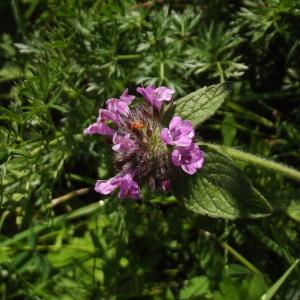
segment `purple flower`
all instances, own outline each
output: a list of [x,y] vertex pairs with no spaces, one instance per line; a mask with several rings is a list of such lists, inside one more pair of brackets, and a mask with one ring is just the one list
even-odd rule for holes
[[189,121],[183,121],[180,117],[176,116],[174,116],[169,125],[169,129],[167,128],[163,128],[161,132],[161,138],[165,144],[174,145],[185,147],[190,145],[195,134],[192,123]]
[[135,98],[135,96],[131,95],[128,94],[128,89],[125,89],[121,96],[120,96],[119,100],[123,102],[126,102],[129,106]]
[[119,115],[114,112],[112,112],[106,109],[100,109],[99,112],[99,116],[97,120],[97,122],[102,123],[104,123],[108,121],[112,121],[114,124],[119,125],[120,123],[119,119]]
[[111,148],[115,151],[120,152],[131,152],[135,149],[136,145],[134,141],[131,138],[130,140],[130,135],[129,133],[124,136],[118,135],[116,132],[113,137],[113,143],[115,145]]
[[120,190],[117,196],[121,199],[127,198],[134,199],[139,199],[140,197],[140,189],[138,185],[134,180],[133,182],[132,174],[128,173],[127,172],[124,176],[120,174],[114,177],[107,180],[99,180],[96,182],[95,191],[104,195],[107,195],[111,193],[116,189],[119,188]]
[[128,174],[124,176],[120,182],[119,186],[120,188],[120,193],[119,191],[118,197],[121,199],[128,198],[135,199],[139,199],[140,197],[140,189],[138,185],[135,181],[132,180],[132,176],[129,174]]
[[104,123],[98,122],[97,120],[97,122],[91,125],[83,131],[86,135],[101,134],[99,135],[113,136],[115,132],[115,131],[108,126]]
[[141,87],[137,88],[137,92],[141,94],[148,103],[158,110],[160,110],[164,101],[170,101],[172,97],[172,94],[176,92],[175,91],[164,86],[156,88],[155,87],[154,85],[151,85],[144,88]]
[[114,114],[119,118],[120,115],[126,115],[128,114],[130,110],[129,109],[128,103],[115,98],[113,98],[106,101],[107,109],[110,112]]
[[202,168],[204,161],[204,152],[199,149],[198,145],[192,143],[190,146],[186,147],[179,147],[177,148],[173,151],[171,156],[172,162],[175,166],[180,167],[187,173],[192,175],[196,173],[197,169],[198,169]]
[[108,195],[109,194],[114,190],[116,189],[118,185],[117,184],[117,178],[119,175],[116,176],[107,180],[97,180],[95,187],[95,191],[104,195]]

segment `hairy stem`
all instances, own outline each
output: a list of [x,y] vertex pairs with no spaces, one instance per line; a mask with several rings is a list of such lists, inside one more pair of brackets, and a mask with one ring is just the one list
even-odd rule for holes
[[231,246],[224,242],[221,242],[221,246],[233,256],[241,263],[254,273],[258,274],[261,273],[254,265],[243,256],[239,253],[233,248]]
[[207,145],[216,149],[220,151],[224,152],[233,158],[253,164],[278,173],[295,180],[300,181],[300,172],[291,167],[282,164],[269,160],[263,158],[258,156],[229,147],[218,145],[211,144],[207,144]]

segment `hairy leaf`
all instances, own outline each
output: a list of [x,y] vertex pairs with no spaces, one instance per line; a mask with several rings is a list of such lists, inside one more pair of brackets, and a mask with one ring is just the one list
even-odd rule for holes
[[185,96],[185,97],[179,99],[176,103],[175,115],[178,115],[185,119],[192,121],[193,125],[197,126],[207,119],[216,112],[223,102],[230,91],[231,87],[231,83],[221,83],[223,84],[214,85],[202,88]]
[[178,200],[182,200],[187,208],[197,213],[213,217],[217,217],[229,219],[244,218],[254,218],[266,216],[270,214],[272,210],[270,206],[263,196],[258,192],[244,176],[242,172],[234,163],[231,159],[218,151],[206,145],[201,146],[205,153],[205,163],[203,168],[194,175],[175,174],[175,184],[173,185],[174,193]]

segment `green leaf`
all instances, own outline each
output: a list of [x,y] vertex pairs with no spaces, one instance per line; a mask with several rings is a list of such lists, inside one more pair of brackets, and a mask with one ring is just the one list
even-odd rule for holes
[[175,115],[178,115],[185,119],[190,120],[194,126],[197,126],[207,119],[216,112],[223,102],[230,91],[231,87],[231,83],[221,83],[223,84],[213,85],[208,87],[204,87],[195,91],[180,99],[176,101]]
[[199,214],[228,219],[245,218],[255,218],[267,216],[271,213],[272,209],[265,199],[251,184],[232,160],[215,149],[207,145],[202,145],[201,148],[205,154],[205,163],[202,169],[194,175],[183,174],[181,170],[174,175],[173,191],[176,198],[184,203],[187,208]]
[[205,276],[198,276],[200,277],[195,277],[187,281],[186,285],[181,289],[179,297],[180,300],[191,299],[205,294],[209,289],[209,281],[207,277]]
[[292,201],[288,207],[287,209],[287,213],[289,216],[290,217],[296,221],[300,222],[300,203],[295,201]]
[[6,82],[4,81],[14,80],[20,77],[21,75],[21,71],[19,67],[9,65],[1,69],[0,70],[0,82]]
[[5,248],[6,247],[1,247],[0,250],[0,264],[9,263],[11,263],[11,256],[9,252],[9,249]]
[[214,293],[214,298],[212,299],[219,300],[238,300],[240,299],[238,289],[236,285],[234,283],[230,278],[225,278],[220,284],[220,291]]
[[259,299],[268,288],[268,284],[264,275],[260,273],[261,274],[250,274],[243,279],[241,287],[241,291],[240,298],[244,300],[255,300]]

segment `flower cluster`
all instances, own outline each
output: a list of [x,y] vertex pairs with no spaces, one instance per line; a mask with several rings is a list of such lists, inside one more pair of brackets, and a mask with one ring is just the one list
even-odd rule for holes
[[170,190],[171,185],[169,177],[172,166],[179,167],[185,172],[191,175],[195,173],[203,166],[204,160],[204,154],[193,141],[195,132],[191,122],[186,120],[182,120],[179,116],[174,116],[171,121],[168,128],[163,127],[162,122],[164,114],[163,111],[164,102],[170,102],[174,91],[166,87],[157,87],[151,85],[145,88],[141,87],[137,88],[137,92],[143,96],[145,103],[128,108],[136,97],[128,94],[128,89],[125,90],[119,99],[113,98],[106,101],[106,109],[100,109],[98,118],[96,122],[84,130],[85,134],[99,134],[111,138],[114,152],[114,163],[115,167],[119,172],[116,176],[107,180],[97,180],[95,190],[104,195],[112,193],[115,189],[119,189],[119,199],[127,198],[136,199],[140,198],[140,185],[147,183],[152,190],[157,190],[166,192]]

